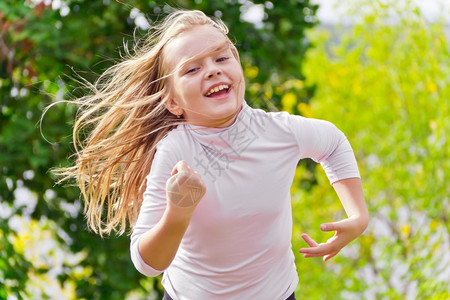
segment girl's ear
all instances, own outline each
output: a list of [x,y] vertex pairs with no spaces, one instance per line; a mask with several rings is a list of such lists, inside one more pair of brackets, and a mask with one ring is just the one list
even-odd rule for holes
[[163,95],[163,97],[161,98],[165,99],[164,104],[164,105],[169,111],[170,112],[178,117],[182,115],[184,112],[183,110],[177,103],[170,95]]

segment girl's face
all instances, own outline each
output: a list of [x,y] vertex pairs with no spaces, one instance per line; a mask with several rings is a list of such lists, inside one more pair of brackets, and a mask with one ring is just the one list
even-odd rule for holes
[[189,124],[211,127],[226,127],[232,124],[241,108],[243,103],[245,87],[242,69],[239,61],[231,49],[231,45],[227,37],[217,29],[209,25],[199,25],[183,33],[167,44],[165,51],[166,65],[173,74],[169,81],[169,96],[165,106],[174,114],[182,115]]

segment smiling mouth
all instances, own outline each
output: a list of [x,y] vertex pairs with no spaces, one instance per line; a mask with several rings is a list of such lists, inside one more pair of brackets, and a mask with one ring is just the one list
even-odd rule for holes
[[225,85],[220,85],[213,88],[208,91],[205,95],[207,97],[219,96],[228,93],[230,89],[230,85],[224,84]]

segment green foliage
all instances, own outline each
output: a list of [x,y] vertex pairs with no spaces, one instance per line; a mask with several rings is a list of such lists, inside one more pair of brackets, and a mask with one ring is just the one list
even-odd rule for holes
[[259,26],[242,20],[243,12],[255,6],[250,2],[234,1],[121,1],[85,1],[73,0],[61,1],[58,7],[24,1],[0,0],[0,96],[1,100],[0,123],[0,231],[2,238],[0,246],[0,300],[12,295],[20,299],[25,298],[107,299],[142,298],[152,295],[159,298],[162,290],[159,279],[143,278],[130,263],[128,237],[113,237],[103,240],[86,230],[78,188],[56,185],[48,169],[56,166],[69,164],[72,151],[71,128],[76,110],[74,106],[61,104],[53,106],[46,114],[40,127],[39,120],[44,108],[54,102],[83,92],[75,78],[75,72],[91,82],[119,57],[119,49],[124,41],[132,41],[134,33],[138,38],[145,33],[145,23],[140,22],[145,15],[151,24],[168,10],[167,2],[174,7],[202,9],[206,14],[221,16],[230,28],[242,57],[242,61],[249,87],[247,99],[255,105],[267,108],[274,105],[267,99],[273,98],[276,105],[280,105],[282,97],[288,90],[300,90],[306,98],[308,92],[302,88],[301,73],[301,58],[309,45],[304,35],[304,30],[313,26],[316,7],[307,1],[284,1],[282,5],[265,1],[252,1],[266,13]]
[[[330,120],[346,133],[354,148],[359,162],[366,197],[371,213],[371,225],[362,237],[344,249],[340,255],[325,264],[319,259],[297,258],[300,281],[297,293],[299,298],[318,299],[448,299],[449,237],[450,194],[448,169],[450,164],[448,148],[450,83],[449,45],[441,23],[426,23],[416,9],[404,1],[359,1],[354,3],[351,15],[363,17],[355,27],[344,30],[339,40],[332,39],[330,31],[315,29],[305,38],[304,30],[313,25],[316,8],[307,1],[283,1],[283,5],[262,1],[252,1],[265,7],[264,23],[255,25],[241,20],[242,13],[251,7],[248,2],[229,0],[225,1],[170,1],[171,6],[201,9],[208,14],[221,16],[230,28],[239,49],[248,87],[246,98],[254,105],[269,109],[279,107],[294,113]],[[167,10],[166,1],[129,1],[125,4],[114,1],[65,1],[60,8],[51,8],[43,4],[27,5],[20,1],[0,1],[0,200],[0,300],[12,296],[19,298],[114,299],[160,298],[162,290],[159,278],[143,278],[130,263],[128,237],[100,238],[87,231],[77,188],[56,186],[48,170],[55,166],[68,164],[71,151],[71,128],[76,108],[69,105],[55,105],[43,118],[42,130],[49,143],[41,135],[38,124],[43,108],[54,101],[82,93],[73,77],[75,71],[91,82],[119,57],[119,48],[124,39],[130,41],[142,12],[152,23]],[[307,162],[299,165],[293,187],[294,221],[293,250],[305,247],[299,235],[306,231],[315,239],[325,241],[328,237],[317,229],[321,223],[346,217],[322,170]],[[398,23],[386,24],[388,12],[397,17]],[[138,28],[135,35],[140,36],[146,31]],[[315,47],[306,52],[311,39]]]
[[[307,53],[304,68],[307,86],[316,86],[315,94],[308,105],[299,105],[300,111],[310,116],[330,120],[346,133],[356,152],[362,177],[365,194],[371,215],[371,222],[365,235],[349,246],[333,261],[325,264],[299,259],[300,275],[309,285],[299,287],[302,293],[318,295],[317,290],[326,283],[327,288],[319,291],[324,298],[361,299],[448,299],[450,282],[448,276],[450,269],[449,251],[450,179],[448,171],[450,167],[448,137],[450,130],[449,108],[450,90],[450,67],[449,46],[442,23],[428,23],[411,4],[401,6],[402,1],[383,6],[380,1],[361,1],[355,13],[362,19],[353,28],[344,30],[338,41],[332,41],[329,31],[314,29],[308,35],[314,45]],[[294,240],[299,238],[299,232],[308,228],[317,229],[320,223],[343,217],[342,209],[336,203],[334,193],[327,185],[322,170],[318,170],[314,175],[321,184],[313,186],[310,193],[295,188],[295,218],[300,227],[295,230]],[[306,169],[299,167],[297,181],[299,185],[313,175]],[[314,215],[309,215],[311,208],[318,208]],[[339,283],[335,278],[343,278]]]

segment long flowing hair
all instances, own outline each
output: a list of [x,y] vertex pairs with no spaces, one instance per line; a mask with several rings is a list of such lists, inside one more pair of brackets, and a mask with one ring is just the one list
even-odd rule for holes
[[93,84],[85,83],[90,91],[87,95],[73,100],[79,107],[73,130],[73,142],[75,146],[75,161],[73,166],[53,169],[53,172],[60,178],[60,182],[75,179],[84,199],[84,212],[89,228],[100,235],[113,233],[124,234],[128,225],[133,228],[141,206],[146,185],[146,177],[150,170],[158,142],[183,121],[168,111],[164,105],[165,97],[168,93],[168,78],[171,74],[164,67],[164,49],[169,42],[183,32],[196,25],[211,25],[227,35],[229,30],[223,22],[209,18],[202,11],[193,11],[175,10],[158,25],[151,28],[147,36],[140,42],[135,44],[132,51],[126,51],[122,60],[105,71]]

